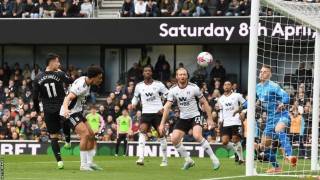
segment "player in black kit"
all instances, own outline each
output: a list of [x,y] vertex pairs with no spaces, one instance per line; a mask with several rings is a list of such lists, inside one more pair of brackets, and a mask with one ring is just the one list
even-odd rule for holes
[[[33,99],[35,110],[39,113],[40,111],[39,100],[41,100],[43,105],[43,110],[45,118],[45,122],[50,135],[51,145],[56,159],[58,163],[58,168],[63,169],[64,167],[60,152],[60,147],[58,143],[58,139],[60,131],[63,127],[62,126],[62,120],[59,112],[66,94],[64,88],[64,84],[70,84],[71,80],[66,74],[66,73],[60,70],[60,56],[56,54],[48,53],[46,60],[46,64],[47,66],[44,72],[42,72],[35,78],[33,86]],[[70,134],[70,129],[65,129],[65,133]]]

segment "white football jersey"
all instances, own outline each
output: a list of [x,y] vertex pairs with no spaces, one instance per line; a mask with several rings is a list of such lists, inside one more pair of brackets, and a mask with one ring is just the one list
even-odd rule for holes
[[187,86],[186,87],[182,89],[178,86],[177,85],[172,87],[169,91],[168,97],[167,100],[172,102],[176,101],[180,111],[180,118],[183,119],[188,119],[193,118],[200,115],[199,107],[199,103],[196,99],[201,99],[203,96],[202,92],[201,92],[199,87],[195,84],[189,82]]
[[[71,114],[82,112],[83,108],[83,106],[86,102],[87,96],[89,96],[90,92],[90,86],[86,84],[85,79],[87,77],[83,76],[81,77],[80,77],[73,82],[69,90],[69,93],[72,93],[76,95],[77,96],[69,105],[69,109],[71,112]],[[61,106],[60,115],[62,115],[64,114],[63,109]]]
[[241,122],[239,113],[237,113],[234,117],[233,115],[235,111],[239,110],[240,106],[240,104],[242,105],[246,100],[243,98],[241,94],[237,93],[232,93],[228,96],[222,95],[218,100],[218,104],[220,108],[220,112],[219,117],[220,117],[220,121],[223,121],[223,125],[224,127],[237,125],[241,125]]
[[132,104],[134,105],[138,104],[139,98],[141,99],[142,111],[143,114],[148,113],[157,113],[163,108],[163,104],[161,100],[161,96],[165,97],[166,98],[168,94],[168,90],[162,82],[154,80],[151,84],[145,84],[143,81],[137,84],[135,88],[133,100],[132,98]]

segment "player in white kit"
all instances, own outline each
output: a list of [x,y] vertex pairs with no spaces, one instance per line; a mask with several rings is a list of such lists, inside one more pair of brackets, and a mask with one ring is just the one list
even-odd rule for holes
[[163,132],[158,129],[160,124],[163,110],[163,105],[161,97],[166,99],[168,92],[167,88],[165,86],[162,82],[158,81],[152,79],[152,66],[146,66],[143,70],[143,74],[144,80],[136,85],[132,102],[134,110],[140,99],[142,107],[142,115],[140,123],[139,143],[138,147],[139,159],[136,161],[137,165],[144,165],[144,151],[146,140],[146,134],[152,125],[158,132],[161,146],[160,147],[163,157],[162,161],[160,166],[167,166],[167,142]]
[[[227,146],[228,149],[233,149],[236,153],[239,158],[239,164],[243,164],[244,162],[242,146],[240,140],[241,142],[241,136],[242,124],[240,118],[240,113],[242,109],[242,107],[246,101],[242,96],[241,94],[232,92],[232,84],[229,80],[224,83],[223,90],[224,88],[224,93],[218,100],[218,104],[220,108],[219,117],[219,123],[221,128],[222,126],[222,144],[226,146]],[[229,141],[231,140],[232,142]]]
[[95,155],[95,147],[94,149],[95,141],[95,135],[87,123],[85,118],[83,115],[83,106],[85,105],[87,96],[89,96],[90,92],[90,85],[100,85],[102,81],[103,73],[100,67],[94,66],[90,66],[88,69],[87,76],[80,77],[72,84],[68,94],[65,98],[62,106],[60,111],[60,115],[65,117],[69,122],[71,126],[80,137],[80,158],[81,162],[80,171],[86,171],[101,170],[103,169],[93,163],[93,158]]
[[176,72],[177,85],[172,87],[169,91],[167,101],[165,105],[162,119],[161,124],[159,128],[160,131],[164,131],[164,125],[168,117],[169,112],[172,105],[175,100],[180,111],[180,115],[179,119],[175,125],[171,138],[172,142],[176,149],[183,158],[185,158],[185,162],[182,169],[186,170],[195,165],[195,162],[190,158],[190,154],[182,144],[181,141],[184,135],[191,129],[193,130],[193,135],[197,142],[199,142],[204,150],[209,155],[212,162],[213,169],[216,170],[220,168],[220,163],[218,159],[213,152],[211,147],[207,140],[202,136],[202,129],[203,119],[200,113],[199,102],[202,104],[207,115],[207,121],[208,127],[213,127],[214,123],[212,117],[211,108],[200,90],[198,86],[192,83],[188,82],[188,71],[184,68],[179,68]]

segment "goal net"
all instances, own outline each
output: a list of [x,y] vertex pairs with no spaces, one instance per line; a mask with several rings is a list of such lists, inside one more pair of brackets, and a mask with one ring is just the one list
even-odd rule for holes
[[[256,85],[260,83],[259,73],[262,67],[267,66],[271,68],[271,79],[274,83],[268,81],[261,84],[255,90],[255,94],[249,91],[249,103],[254,98],[256,103],[254,112],[249,110],[249,113],[254,113],[255,131],[250,131],[251,136],[255,139],[254,143],[246,147],[249,148],[254,148],[255,155],[254,162],[247,162],[247,175],[253,175],[251,172],[257,173],[257,175],[274,176],[312,176],[319,175],[318,166],[318,143],[319,139],[318,135],[319,127],[319,72],[314,68],[319,68],[317,61],[319,51],[317,32],[320,28],[320,3],[302,2],[278,0],[260,0],[259,13],[259,22],[256,27],[256,31],[251,29],[251,36],[256,32],[257,37],[256,42],[251,39],[250,43],[257,43],[256,47],[250,44],[250,53],[255,51],[256,57],[250,59],[250,63],[256,63],[256,65],[248,68],[255,68],[254,76]],[[285,105],[281,110],[277,109],[281,103]],[[249,75],[249,84],[252,76],[253,69]],[[248,114],[248,119],[254,115]],[[249,138],[247,143],[252,143]],[[253,17],[256,12],[252,12]],[[279,86],[282,90],[276,88]],[[249,158],[248,161],[254,160]]]

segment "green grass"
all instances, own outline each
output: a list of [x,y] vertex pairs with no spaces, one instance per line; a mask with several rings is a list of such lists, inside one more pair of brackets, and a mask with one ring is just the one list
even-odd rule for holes
[[[79,157],[75,156],[64,156],[65,169],[61,170],[58,170],[53,156],[45,155],[29,156],[31,155],[22,155],[18,156],[4,156],[5,166],[5,180],[31,179],[38,180],[118,180],[144,180],[148,179],[153,180],[177,180],[206,179],[231,176],[240,176],[244,175],[245,169],[244,165],[241,166],[236,164],[233,159],[221,159],[221,168],[217,171],[212,171],[210,160],[207,158],[193,158],[196,162],[196,166],[186,171],[180,169],[184,161],[182,158],[169,158],[169,167],[161,167],[159,166],[161,159],[159,158],[145,158],[145,166],[139,166],[135,165],[136,157],[122,157],[100,156],[95,157],[95,162],[105,169],[103,171],[87,172],[83,172],[79,171]],[[252,180],[257,179],[266,179],[270,180],[274,179],[281,180],[296,179],[298,178],[278,177],[245,177],[243,178],[233,178],[236,179],[248,179]]]

